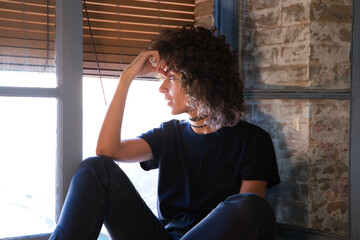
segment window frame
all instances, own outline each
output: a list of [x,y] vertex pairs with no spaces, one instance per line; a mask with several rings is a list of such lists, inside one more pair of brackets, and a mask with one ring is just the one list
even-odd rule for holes
[[[18,87],[0,87],[0,96],[13,97],[34,97],[55,98],[58,100],[57,109],[57,116],[58,120],[57,127],[57,144],[56,173],[56,205],[56,222],[58,221],[65,197],[69,187],[72,176],[82,159],[82,85],[83,63],[82,8],[82,1],[63,0],[61,1],[56,1],[56,32],[55,36],[56,62],[56,70],[58,86],[54,88]],[[49,239],[50,233],[25,236],[16,236],[8,238],[2,238],[7,240],[18,239],[24,240],[27,239],[38,240]]]
[[353,19],[352,34],[351,57],[351,96],[350,119],[350,163],[349,161],[350,173],[350,193],[349,200],[350,230],[349,232],[351,240],[360,239],[360,210],[359,212],[360,204],[360,178],[357,176],[360,172],[360,149],[358,144],[360,140],[360,70],[358,66],[360,66],[360,55],[358,54],[360,51],[360,5],[359,1],[354,0],[352,1],[353,7]]

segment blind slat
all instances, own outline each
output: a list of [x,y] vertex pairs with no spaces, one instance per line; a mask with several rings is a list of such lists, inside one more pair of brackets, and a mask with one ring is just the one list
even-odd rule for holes
[[[13,1],[0,1],[0,8],[4,11],[17,13],[21,13],[29,15],[45,15],[46,17],[47,11],[46,1],[42,1],[45,3],[43,5],[39,5],[29,4],[28,0],[23,2],[25,3],[20,3]],[[55,16],[55,8],[49,6],[49,11],[50,15]]]
[[166,9],[160,9],[156,7],[154,8],[148,8],[142,7],[144,8],[136,7],[132,8],[128,6],[104,5],[99,5],[87,4],[88,11],[91,12],[98,12],[103,14],[116,15],[134,15],[159,18],[160,17],[165,19],[168,18],[191,19],[193,15],[193,12],[191,11],[172,10]]
[[[154,18],[138,17],[134,16],[124,15],[119,16],[117,15],[106,15],[96,12],[89,12],[90,23],[91,22],[115,22],[127,24],[148,26],[149,24],[153,25],[162,26],[167,26],[171,27],[171,26],[175,27],[182,26],[186,24],[193,24],[194,20],[192,19],[174,19]],[[85,13],[84,16],[83,21],[87,21]]]
[[[5,47],[22,47],[26,46],[29,48],[41,49],[46,50],[47,48],[47,41],[45,40],[27,39],[19,38],[1,37],[0,35],[0,46]],[[49,49],[54,51],[55,49],[55,45],[54,41],[50,41],[49,44]]]
[[141,7],[148,7],[164,9],[171,8],[178,8],[183,7],[194,8],[195,4],[193,0],[188,0],[180,1],[182,0],[171,1],[167,1],[147,0],[120,0],[122,1],[116,0],[105,0],[101,1],[97,0],[89,0],[85,2],[91,4],[99,4],[118,5],[123,5]]
[[[47,37],[46,32],[36,32],[26,31],[18,29],[12,29],[1,26],[0,27],[0,37],[4,37],[19,38],[27,40],[28,39],[38,40],[42,40],[47,41]],[[54,42],[54,38],[55,36],[54,32],[51,32],[49,33],[50,41]]]
[[[9,21],[3,20],[0,17],[0,26],[6,26],[1,28],[4,29],[4,28],[8,29],[11,29],[16,31],[33,32],[38,32],[45,33],[46,35],[47,29],[47,25],[42,23],[38,23],[20,22]],[[54,26],[50,26],[50,29],[53,33],[54,31]]]
[[[9,56],[1,56],[0,54],[0,64],[3,65],[22,66],[20,65],[29,66],[43,66],[46,64],[49,66],[55,66],[55,62],[54,59],[49,59],[48,62],[46,58],[41,58],[21,57],[13,57],[9,58]],[[8,60],[11,59],[11,61]]]
[[[138,55],[139,51],[140,51],[144,48],[131,48],[116,46],[110,46],[98,45],[96,49],[96,50],[98,53],[109,54],[119,54],[134,55]],[[84,43],[83,48],[84,53],[93,53],[93,49],[91,44],[85,44]]]
[[[47,22],[47,17],[45,13],[45,15],[41,15],[29,14],[21,12],[13,12],[7,11],[3,9],[0,9],[0,18],[5,20],[12,21],[32,23],[33,22],[37,23],[46,24]],[[56,25],[55,24],[55,16],[53,15],[49,15],[49,24],[52,26]]]

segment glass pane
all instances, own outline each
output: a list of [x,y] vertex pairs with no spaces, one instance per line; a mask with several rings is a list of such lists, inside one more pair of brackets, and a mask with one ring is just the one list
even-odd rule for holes
[[56,88],[57,86],[57,79],[55,74],[53,73],[48,73],[30,72],[26,72],[4,71],[0,71],[0,86],[7,87],[28,87],[51,88]]
[[47,233],[53,231],[55,224],[55,171],[57,140],[57,99],[41,98],[0,97],[0,109],[1,113],[0,124],[0,208],[0,238],[43,233]]
[[261,126],[271,134],[277,155],[281,184],[271,189],[268,195],[268,199],[276,211],[277,221],[281,223],[320,230],[346,237],[348,233],[348,189],[349,171],[348,167],[349,143],[349,100],[271,100],[247,100],[248,113],[247,120]]

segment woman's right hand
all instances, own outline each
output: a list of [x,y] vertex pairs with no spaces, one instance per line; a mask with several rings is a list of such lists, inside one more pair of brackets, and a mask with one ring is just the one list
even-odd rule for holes
[[[124,70],[123,74],[127,75],[132,79],[136,77],[137,76],[143,76],[151,72],[159,73],[164,75],[166,74],[165,69],[164,71],[165,66],[164,62],[160,60],[160,57],[158,51],[152,50],[145,50],[140,53],[132,63]],[[154,58],[157,64],[152,64],[150,59],[151,59]]]

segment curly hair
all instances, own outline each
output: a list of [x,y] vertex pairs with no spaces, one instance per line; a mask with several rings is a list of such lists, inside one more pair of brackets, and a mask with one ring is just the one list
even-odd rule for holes
[[189,100],[187,104],[190,109],[197,109],[199,115],[209,115],[208,124],[212,124],[218,127],[229,126],[234,126],[239,120],[245,112],[243,89],[243,82],[240,78],[237,68],[237,61],[236,52],[230,50],[230,46],[225,41],[225,36],[215,37],[215,28],[211,30],[201,27],[186,26],[173,30],[163,30],[159,38],[152,41],[151,49],[158,51],[161,59],[165,61],[168,69],[181,74],[180,83],[181,87],[185,89],[185,93]]

